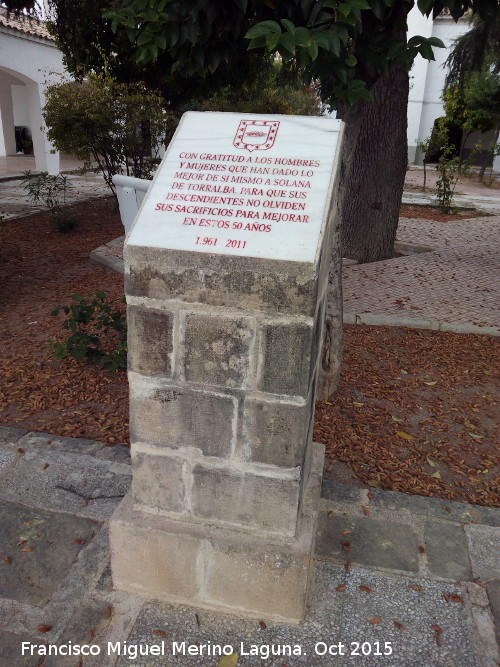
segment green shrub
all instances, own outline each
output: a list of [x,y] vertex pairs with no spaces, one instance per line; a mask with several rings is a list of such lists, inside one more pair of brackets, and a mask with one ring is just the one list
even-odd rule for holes
[[68,82],[53,84],[47,88],[43,116],[48,128],[47,135],[58,150],[74,155],[88,165],[93,161],[97,164],[106,182],[114,193],[112,175],[120,173],[146,179],[151,178],[160,161],[159,154],[173,123],[172,114],[165,111],[165,103],[161,97],[141,83],[119,83],[106,75],[89,74],[84,83]]
[[30,201],[35,204],[43,204],[49,209],[52,219],[59,231],[64,233],[73,230],[77,222],[77,217],[68,211],[66,204],[67,191],[71,187],[67,176],[61,174],[55,175],[49,175],[47,171],[35,174],[28,170],[22,172],[25,178],[22,182],[27,193]]
[[72,333],[63,343],[53,341],[48,345],[54,354],[54,358],[59,360],[65,358],[69,354],[79,361],[85,358],[92,362],[96,363],[102,368],[110,370],[126,369],[127,365],[126,319],[124,310],[113,310],[111,305],[106,299],[106,294],[100,290],[83,297],[81,294],[72,294],[72,304],[55,308],[50,315],[57,316],[61,311],[68,316],[61,326]]

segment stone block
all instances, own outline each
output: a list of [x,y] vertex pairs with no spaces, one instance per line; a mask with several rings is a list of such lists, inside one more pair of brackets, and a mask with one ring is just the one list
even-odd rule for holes
[[225,387],[242,387],[248,385],[248,375],[250,359],[250,346],[253,335],[252,319],[246,318],[232,318],[217,316],[191,314],[186,316],[185,333],[185,376],[188,381]]
[[500,552],[500,528],[471,524],[465,526],[472,566],[473,575],[478,578],[483,582],[488,582],[499,578],[499,561],[498,556]]
[[301,405],[297,405],[286,403],[264,401],[253,398],[245,398],[242,422],[242,433],[250,452],[250,460],[289,468],[302,465],[307,441],[307,430],[309,414],[312,406],[308,403]]
[[125,515],[116,513],[110,524],[110,543],[113,584],[117,589],[173,601],[179,600],[189,603],[196,595],[198,585],[198,554],[202,544],[201,540],[188,534],[179,534],[175,531],[168,532],[159,528],[161,524],[155,518],[138,512],[132,513],[131,504],[127,503],[128,510]]
[[289,324],[270,324],[263,327],[263,358],[259,388],[264,392],[306,397],[310,389],[313,336],[313,331],[310,325],[303,323],[293,323]]
[[313,568],[313,557],[308,553],[298,554],[273,552],[272,545],[256,544],[251,549],[229,544],[211,543],[206,551],[207,565],[207,582],[206,593],[209,604],[219,608],[232,608],[236,613],[251,610],[267,618],[297,623],[302,621],[307,603],[309,584]]
[[129,306],[127,310],[128,334],[128,348],[129,352],[128,361],[130,370],[149,376],[155,376],[170,377],[172,372],[171,358],[173,346],[172,342],[173,322],[173,317],[172,313],[135,306]]
[[270,313],[315,315],[318,290],[318,275],[314,265],[290,261],[276,261],[250,257],[231,257],[157,248],[148,248],[126,244],[124,250],[128,269],[125,274],[125,292],[131,296],[146,297],[163,300],[178,299],[188,303],[200,303],[209,305],[239,308]]
[[496,635],[497,641],[500,647],[500,578],[495,580],[491,581],[487,584],[486,588],[491,609],[494,621],[496,631]]
[[130,378],[131,391],[130,404],[131,442],[144,442],[156,445],[174,448],[179,447],[193,447],[199,449],[206,456],[226,457],[230,454],[233,436],[233,423],[236,401],[233,397],[191,390],[184,387],[173,386],[169,388],[146,389],[142,390],[134,378]]
[[426,521],[424,525],[425,544],[428,566],[433,575],[460,581],[468,581],[471,577],[471,566],[469,558],[466,536],[462,527],[448,523],[432,521]]
[[149,454],[141,452],[133,452],[132,465],[133,476],[132,481],[132,492],[135,503],[155,509],[177,512],[182,512],[186,508],[185,490],[183,478],[183,460],[174,457]]
[[170,519],[134,510],[131,495],[125,498],[116,511],[110,523],[110,540],[113,581],[115,588],[164,601],[260,618],[277,622],[300,623],[304,618],[312,572],[312,555],[324,453],[323,446],[313,445],[314,450],[312,465],[299,515],[296,535],[290,538],[263,536],[233,527]]
[[410,526],[401,523],[367,518],[360,518],[350,515],[336,515],[330,516],[323,511],[319,516],[316,546],[316,555],[320,557],[331,558],[338,561],[358,563],[364,565],[411,572],[418,572],[419,568],[418,553],[419,541],[416,531]]
[[208,467],[198,464],[193,468],[192,501],[192,510],[195,515],[208,520],[225,522],[281,534],[291,535],[295,534],[299,499],[299,480],[271,477],[238,470]]

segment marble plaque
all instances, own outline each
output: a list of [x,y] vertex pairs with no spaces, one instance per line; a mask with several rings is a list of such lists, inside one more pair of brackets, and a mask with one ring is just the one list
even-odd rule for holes
[[184,115],[141,207],[127,239],[129,245],[303,262],[315,262],[325,224],[338,156],[340,121],[325,117],[317,117],[200,112],[189,112]]

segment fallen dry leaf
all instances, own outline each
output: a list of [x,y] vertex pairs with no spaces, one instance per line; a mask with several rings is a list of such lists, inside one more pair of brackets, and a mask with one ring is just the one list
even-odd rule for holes
[[22,552],[29,552],[33,551],[33,548],[31,547],[23,547],[23,548],[19,550]]
[[107,606],[105,612],[105,618],[108,619],[111,617],[112,613],[112,608],[111,606]]
[[261,620],[260,622],[259,620],[259,626],[262,627],[260,628],[264,630],[268,627],[267,626],[265,622]]
[[418,548],[418,550],[420,554],[424,554],[425,552],[425,548],[423,546],[419,545]]
[[4,558],[3,556],[3,561],[7,564],[11,564],[12,562],[12,558],[8,557],[10,556],[5,556]]
[[158,629],[155,629],[151,632],[154,634],[161,637],[165,637],[166,635],[167,634],[163,631]]
[[230,655],[224,656],[217,662],[217,666],[215,667],[236,667],[239,658],[239,654],[235,652],[236,653],[234,653]]
[[43,465],[41,466],[42,470],[46,470],[49,466],[49,464],[45,462],[46,463],[41,464]]
[[49,625],[42,624],[38,626],[37,630],[42,633],[46,633],[50,631],[53,628],[51,627],[53,626]]
[[369,515],[369,509],[365,506],[361,506],[361,508],[363,511],[366,517],[367,516]]
[[75,539],[74,541],[73,539],[73,544],[80,545],[86,544],[84,539]]
[[423,587],[422,587],[418,585],[410,585],[409,588],[413,590],[418,592],[423,590]]
[[381,619],[380,617],[376,617],[369,620],[369,623],[373,625],[380,623]]
[[403,630],[404,626],[400,623],[398,621],[394,621],[394,624],[397,629],[401,632]]
[[359,587],[358,585],[359,590],[360,590],[367,593],[371,593],[373,591],[370,588],[364,585],[360,585]]
[[335,588],[336,591],[341,592],[345,591],[347,587],[345,586],[347,585],[341,585]]

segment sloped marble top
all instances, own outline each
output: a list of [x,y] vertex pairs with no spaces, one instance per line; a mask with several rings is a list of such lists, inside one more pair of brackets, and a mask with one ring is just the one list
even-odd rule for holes
[[323,117],[315,117],[199,112],[189,112],[184,115],[141,207],[127,239],[129,245],[313,263],[316,259],[328,210],[338,156],[341,121]]

